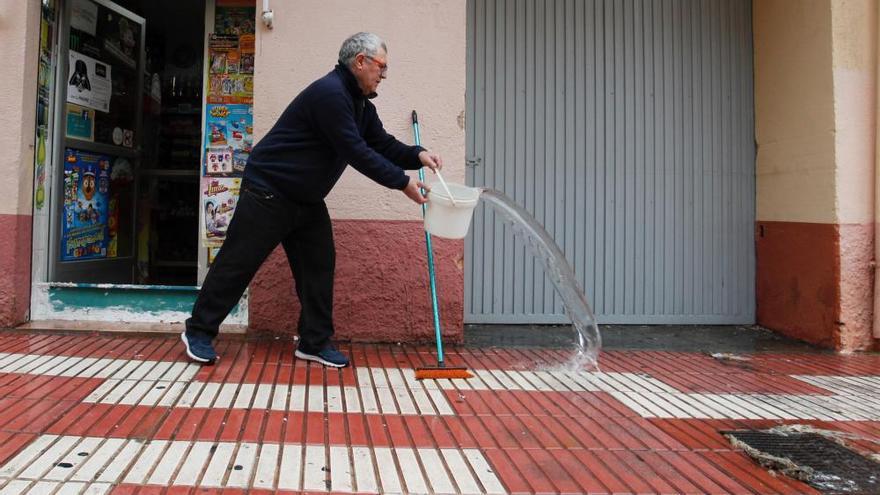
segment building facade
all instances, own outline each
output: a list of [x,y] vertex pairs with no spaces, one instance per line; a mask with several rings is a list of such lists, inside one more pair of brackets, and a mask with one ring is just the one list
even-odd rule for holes
[[[223,237],[223,221],[234,209],[236,180],[248,151],[301,89],[333,67],[340,41],[361,29],[381,34],[388,44],[390,71],[375,102],[388,132],[412,143],[411,110],[419,111],[423,144],[445,156],[447,180],[497,189],[525,207],[564,250],[601,323],[664,324],[757,324],[816,344],[848,351],[876,348],[880,325],[874,323],[875,227],[878,8],[872,0],[556,0],[411,2],[400,0],[365,2],[270,1],[271,27],[262,19],[263,2],[208,0],[175,10],[161,2],[89,0],[2,1],[3,87],[0,98],[13,124],[0,137],[9,157],[0,214],[4,227],[5,266],[0,275],[0,325],[72,325],[179,324]],[[396,191],[385,190],[349,168],[328,199],[337,247],[335,311],[338,336],[360,340],[421,341],[433,337],[423,232],[419,209]],[[523,241],[481,205],[465,241],[434,239],[442,324],[450,340],[461,340],[464,323],[564,323],[565,309]],[[255,332],[294,332],[298,308],[284,254],[279,248],[267,261],[229,321]],[[88,88],[77,74],[80,67],[93,78]]]

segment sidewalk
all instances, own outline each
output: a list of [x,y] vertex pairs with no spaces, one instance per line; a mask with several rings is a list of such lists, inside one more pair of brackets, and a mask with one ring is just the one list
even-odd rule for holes
[[393,493],[819,493],[804,483],[771,474],[729,443],[718,431],[798,424],[848,433],[850,447],[869,454],[880,454],[880,355],[756,353],[744,360],[716,358],[704,353],[652,351],[606,351],[600,358],[602,373],[525,370],[524,365],[556,366],[567,356],[563,350],[542,348],[449,349],[448,362],[469,366],[478,376],[468,381],[416,382],[411,368],[432,362],[431,348],[373,345],[346,345],[354,366],[341,370],[330,370],[292,360],[292,342],[224,340],[217,343],[221,359],[215,366],[202,367],[186,362],[177,337],[131,337],[0,332],[0,494],[37,493],[270,493],[274,492]]

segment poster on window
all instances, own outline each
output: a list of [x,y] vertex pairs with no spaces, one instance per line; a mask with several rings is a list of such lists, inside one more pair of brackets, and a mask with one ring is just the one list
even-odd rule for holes
[[206,111],[205,153],[204,176],[241,176],[243,172],[253,145],[253,106],[244,104],[232,104],[228,105],[207,104]]
[[203,247],[219,247],[225,239],[227,229],[231,221],[239,198],[241,178],[202,178],[202,233]]
[[68,261],[106,258],[109,238],[108,231],[109,194],[112,158],[109,156],[67,148],[65,152],[64,169],[64,216],[62,224],[61,253],[61,261]]
[[111,66],[88,56],[71,50],[69,54],[69,63],[67,97],[67,102],[94,109],[105,113],[109,112],[109,107],[112,89],[111,78]]
[[67,104],[67,114],[66,137],[89,141],[94,141],[95,110],[72,104]]

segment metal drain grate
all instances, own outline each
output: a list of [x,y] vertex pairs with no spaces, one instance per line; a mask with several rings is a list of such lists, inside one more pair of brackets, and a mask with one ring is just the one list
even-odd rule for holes
[[721,432],[729,437],[733,437],[753,450],[746,449],[748,453],[762,463],[805,481],[825,493],[868,494],[880,494],[880,463],[875,462],[821,435],[813,433],[789,434],[772,433],[764,431],[747,430]]

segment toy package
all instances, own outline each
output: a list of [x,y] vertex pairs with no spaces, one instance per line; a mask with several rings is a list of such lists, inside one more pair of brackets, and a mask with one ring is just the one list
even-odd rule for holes
[[209,177],[219,177],[227,176],[241,177],[253,145],[253,123],[252,106],[245,104],[208,104],[206,110],[205,159],[203,175]]
[[65,261],[106,258],[109,237],[108,228],[109,197],[111,166],[111,156],[81,151],[68,148],[65,152],[64,169],[64,217],[62,225],[61,260]]
[[227,229],[231,221],[239,198],[241,178],[204,178],[202,184],[202,210],[201,214],[202,220],[202,238],[204,247],[218,247],[225,239]]

